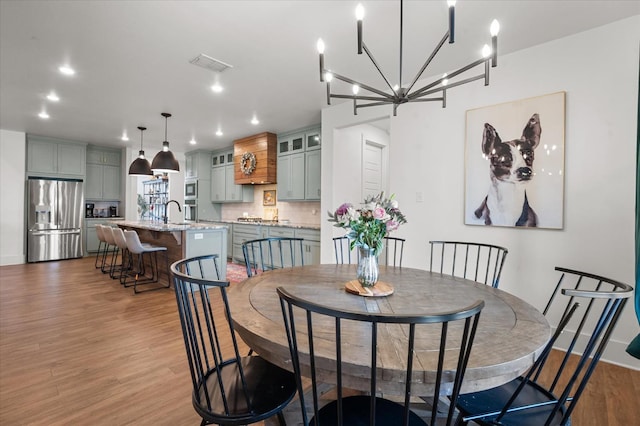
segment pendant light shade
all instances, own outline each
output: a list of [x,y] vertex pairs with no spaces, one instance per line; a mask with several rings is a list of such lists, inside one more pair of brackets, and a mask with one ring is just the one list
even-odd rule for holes
[[179,164],[172,152],[169,149],[169,143],[167,140],[167,118],[172,116],[168,113],[160,113],[165,119],[165,139],[162,150],[156,154],[151,165],[151,168],[154,173],[174,173],[179,172]]
[[141,132],[141,145],[138,158],[135,159],[130,165],[128,174],[134,176],[148,176],[153,174],[149,161],[145,157],[143,147],[143,132],[147,128],[139,126],[138,128]]

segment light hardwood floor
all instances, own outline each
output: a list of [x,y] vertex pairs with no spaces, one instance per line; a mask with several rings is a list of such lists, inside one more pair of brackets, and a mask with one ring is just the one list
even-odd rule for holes
[[[0,425],[197,425],[201,421],[191,406],[191,385],[173,291],[161,290],[137,295],[94,269],[92,258],[0,267]],[[640,372],[604,363],[600,363],[572,419],[574,426],[635,425],[640,417]]]

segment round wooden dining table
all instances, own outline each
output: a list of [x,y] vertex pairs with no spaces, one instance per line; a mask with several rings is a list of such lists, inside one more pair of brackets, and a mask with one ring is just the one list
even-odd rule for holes
[[[418,269],[380,266],[380,280],[394,287],[393,295],[379,297],[367,297],[345,292],[345,284],[356,277],[356,265],[323,264],[274,270],[250,278],[231,287],[228,294],[235,330],[249,347],[270,362],[292,371],[291,358],[283,321],[282,312],[276,288],[282,286],[295,296],[318,304],[348,311],[407,314],[435,314],[464,308],[479,300],[484,300],[485,306],[481,313],[478,328],[464,379],[463,393],[487,389],[506,383],[526,371],[533,363],[550,337],[550,325],[539,311],[524,301],[504,291],[469,280]],[[404,374],[407,360],[393,349],[407,337],[398,325],[385,331],[386,338],[378,340],[378,352],[381,363],[377,381],[380,392],[399,395],[404,393]],[[361,323],[351,325],[347,339],[343,338],[343,375],[348,377],[348,387],[364,391],[369,390],[369,379],[362,376],[370,361],[369,335],[366,326]],[[433,391],[440,335],[438,327],[417,332],[412,392],[416,395],[430,395]],[[328,364],[335,363],[335,336],[331,318],[314,322],[314,344],[317,356],[325,357]],[[459,346],[448,343],[444,369],[455,370],[455,359]],[[449,337],[453,343],[461,333],[463,324],[449,324]]]

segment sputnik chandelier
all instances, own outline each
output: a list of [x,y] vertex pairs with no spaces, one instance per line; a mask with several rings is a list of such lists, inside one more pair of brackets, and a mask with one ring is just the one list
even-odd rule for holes
[[[360,54],[364,51],[384,80],[389,89],[381,90],[344,76],[325,68],[324,63],[324,54],[325,46],[323,40],[319,39],[317,43],[317,49],[319,54],[320,82],[326,82],[327,104],[331,105],[331,98],[344,99],[352,99],[354,116],[359,108],[393,104],[393,115],[395,116],[399,105],[410,102],[442,101],[442,108],[446,107],[446,95],[448,89],[478,80],[483,79],[485,86],[489,85],[489,68],[497,66],[497,37],[499,30],[499,22],[494,19],[490,27],[492,46],[484,45],[481,58],[453,72],[449,73],[422,87],[414,89],[416,83],[447,40],[450,44],[454,43],[455,9],[456,0],[448,0],[449,14],[449,28],[409,85],[403,86],[402,82],[403,50],[403,0],[400,0],[400,49],[399,72],[399,84],[393,86],[363,40],[363,28],[364,8],[360,3],[356,8],[357,30],[357,53]],[[352,85],[352,94],[339,94],[331,92],[331,82],[334,78]],[[456,81],[451,81],[456,77],[484,63],[484,73]],[[371,95],[360,95],[360,89],[370,92]],[[438,97],[427,97],[439,93]]]

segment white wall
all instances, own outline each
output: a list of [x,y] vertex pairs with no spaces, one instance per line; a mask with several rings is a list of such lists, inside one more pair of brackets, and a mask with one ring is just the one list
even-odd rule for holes
[[[501,281],[501,288],[526,300],[538,308],[542,308],[558,277],[553,267],[564,266],[608,276],[630,284],[634,283],[634,229],[638,91],[638,33],[640,15],[612,24],[501,57],[499,67],[491,70],[491,86],[476,83],[452,89],[448,94],[446,110],[438,104],[407,104],[399,107],[397,117],[391,117],[390,140],[390,191],[394,193],[409,221],[396,234],[407,239],[403,264],[409,267],[426,268],[428,252],[427,243],[430,239],[456,239],[489,242],[508,247],[509,253]],[[553,93],[566,91],[564,230],[503,228],[464,225],[464,172],[465,112],[470,109]],[[322,212],[335,209],[352,186],[351,171],[325,161],[338,158],[334,129],[373,118],[374,112],[366,111],[354,117],[350,102],[323,109],[322,121],[323,143],[323,188],[333,188],[332,193],[323,189]],[[607,360],[640,369],[640,362],[624,352],[625,345],[640,332],[631,300],[626,307],[605,354]],[[322,221],[322,262],[332,263],[331,224]],[[423,203],[416,202],[418,192],[422,192]],[[342,145],[338,151],[347,152]]]
[[24,223],[25,191],[26,145],[26,133],[4,130],[0,130],[0,198],[1,202],[0,209],[0,265],[20,264],[25,262],[25,242]]

